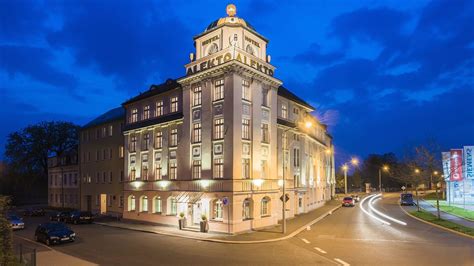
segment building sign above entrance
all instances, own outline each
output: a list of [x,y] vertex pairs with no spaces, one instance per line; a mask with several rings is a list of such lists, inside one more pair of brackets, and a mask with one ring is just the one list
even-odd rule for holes
[[235,51],[235,53],[228,52],[218,55],[211,56],[207,59],[202,61],[194,62],[185,67],[187,68],[186,72],[188,76],[211,68],[233,60],[238,61],[255,69],[261,72],[270,76],[274,76],[274,70],[270,65],[251,58],[245,54]]

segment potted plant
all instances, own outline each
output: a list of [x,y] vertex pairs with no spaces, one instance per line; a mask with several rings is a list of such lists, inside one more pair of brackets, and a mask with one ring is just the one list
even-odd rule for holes
[[186,224],[186,220],[184,216],[185,216],[183,212],[180,212],[179,217],[180,215],[179,222],[179,229],[181,230],[185,228]]
[[209,231],[209,226],[208,221],[206,215],[202,215],[201,218],[202,220],[200,222],[200,231],[206,233]]

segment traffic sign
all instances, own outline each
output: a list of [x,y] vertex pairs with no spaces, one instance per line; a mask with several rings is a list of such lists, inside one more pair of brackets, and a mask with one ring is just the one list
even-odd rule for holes
[[400,188],[404,191],[406,188],[407,187],[403,186]]
[[[285,197],[285,202],[288,202],[289,198],[288,194],[286,194]],[[280,200],[283,201],[283,196],[284,195],[280,196]]]
[[222,201],[223,203],[223,205],[227,205],[229,202],[228,203],[228,198],[226,197],[224,197]]

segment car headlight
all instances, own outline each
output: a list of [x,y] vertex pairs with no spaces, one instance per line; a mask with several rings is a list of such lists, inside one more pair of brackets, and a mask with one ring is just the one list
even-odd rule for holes
[[77,234],[73,233],[69,236],[71,237],[75,237],[76,235]]

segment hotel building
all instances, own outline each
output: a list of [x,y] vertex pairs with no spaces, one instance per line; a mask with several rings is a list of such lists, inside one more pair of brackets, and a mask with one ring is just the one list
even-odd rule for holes
[[125,113],[123,108],[119,107],[111,110],[99,116],[82,127],[79,133],[80,138],[79,143],[81,186],[80,196],[81,202],[81,210],[85,210],[97,213],[115,216],[121,216],[123,212],[124,201],[123,196],[124,164],[124,152],[122,128],[124,124]]
[[[282,82],[274,77],[275,67],[270,64],[270,57],[266,51],[268,40],[257,32],[248,22],[236,16],[236,7],[230,4],[227,8],[228,16],[212,22],[204,32],[194,37],[196,51],[190,55],[190,62],[185,66],[186,75],[176,80],[171,79],[160,85],[154,85],[147,91],[123,103],[127,115],[124,128],[125,146],[125,165],[126,179],[124,183],[125,208],[123,218],[166,224],[177,225],[180,214],[185,217],[189,227],[198,224],[204,214],[208,218],[211,231],[237,233],[275,225],[282,219],[282,199],[287,198],[285,217],[289,218],[318,208],[334,195],[334,164],[332,139],[325,126],[310,114],[315,108],[282,86]],[[283,198],[283,182],[287,195]]]

